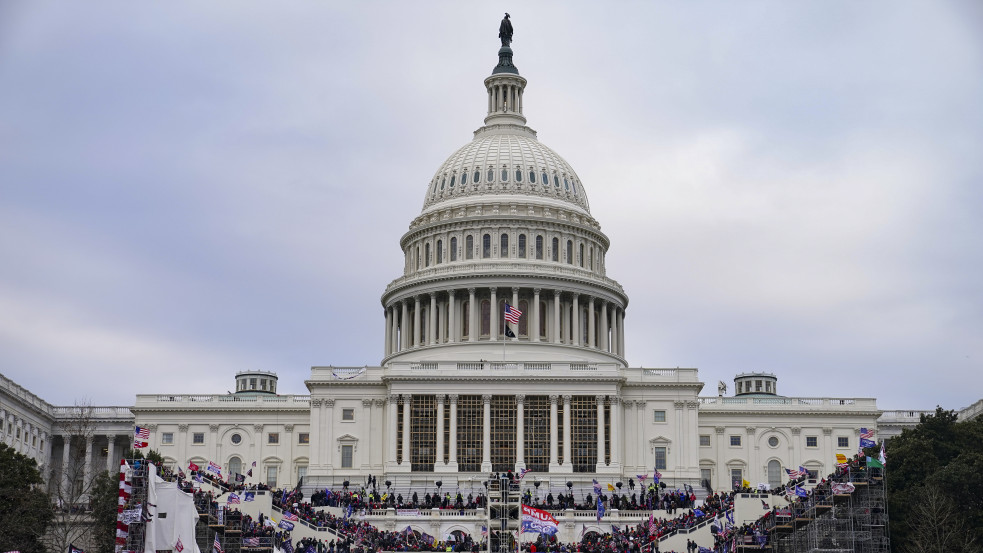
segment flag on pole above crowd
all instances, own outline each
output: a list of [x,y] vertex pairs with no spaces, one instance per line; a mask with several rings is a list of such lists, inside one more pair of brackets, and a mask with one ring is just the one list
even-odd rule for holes
[[595,492],[595,493],[600,494],[601,490],[601,486],[600,485],[596,479],[593,479],[593,488]]
[[251,492],[247,491],[244,495],[243,501],[249,502],[251,501],[255,501],[255,492]]
[[520,480],[528,473],[531,471],[527,468],[523,468],[518,471],[517,475],[517,479]]
[[149,429],[138,426],[135,427],[133,448],[138,449],[148,447],[149,435]]
[[240,497],[234,492],[229,495],[227,502],[227,504],[238,504],[242,503]]
[[648,476],[649,475],[645,474],[643,475],[636,475],[636,477],[643,485]]
[[886,460],[885,443],[882,441],[880,450],[879,455],[879,461],[880,461],[882,465],[886,467]]
[[785,470],[787,473],[789,478],[792,479],[796,479],[803,475],[801,473],[799,470],[795,470],[787,468]]
[[552,536],[556,534],[558,530],[558,521],[548,512],[525,505],[522,505],[521,528],[523,532],[533,532]]
[[213,547],[213,553],[224,553],[224,551],[219,540],[219,539],[218,535],[216,535],[214,540]]
[[194,463],[190,461],[188,467],[190,471],[199,471],[200,469],[200,467]]
[[656,467],[653,477],[654,482],[657,486],[659,484],[662,477],[662,475],[658,470]]
[[849,463],[847,457],[843,454],[839,453],[835,454],[837,462],[837,465],[841,467],[845,467],[849,465]]

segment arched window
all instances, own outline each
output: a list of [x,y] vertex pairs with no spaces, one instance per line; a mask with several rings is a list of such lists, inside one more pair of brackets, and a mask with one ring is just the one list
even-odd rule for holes
[[539,330],[541,339],[545,339],[547,336],[547,318],[546,314],[547,310],[547,305],[545,301],[540,301],[539,318]]
[[781,475],[781,463],[777,460],[772,460],[768,462],[767,468],[769,487],[773,489],[778,488],[781,484],[783,479]]
[[242,462],[240,458],[234,455],[229,461],[229,474],[233,476],[241,473],[242,466]]
[[457,237],[452,237],[450,241],[450,245],[449,260],[452,262],[457,260]]
[[593,271],[595,269],[594,267],[594,263],[593,258],[594,260],[593,251],[593,247],[591,246],[589,250],[588,259],[588,268]]
[[526,300],[520,300],[518,308],[524,314],[519,318],[518,329],[518,336],[528,336],[528,321],[532,314],[529,310],[528,301]]
[[553,177],[555,188],[559,189],[560,187],[559,180],[558,176],[554,174],[554,177]]
[[551,260],[554,262],[559,262],[559,240],[555,236],[552,240]]
[[575,180],[571,179],[571,186],[575,196],[579,196]]
[[517,182],[521,182],[522,180],[522,173],[521,168],[517,167],[515,171],[515,181]]
[[509,234],[503,233],[500,238],[500,248],[499,257],[505,258],[509,257]]
[[572,240],[568,240],[566,246],[566,262],[569,264],[573,264],[573,244]]
[[518,257],[521,258],[526,258],[526,234],[519,234],[517,239]]
[[478,168],[477,167],[474,171],[473,176],[473,183],[477,184],[480,180],[480,172]]
[[452,188],[455,186],[456,175],[452,175],[450,182],[449,187]]
[[418,245],[416,248],[416,266],[417,270],[420,270],[421,266],[420,248]]
[[[569,191],[570,187],[566,176],[565,175],[563,180],[564,184],[564,188],[568,191]],[[452,180],[452,187],[453,185],[453,178]]]
[[474,251],[474,238],[471,234],[466,237],[465,254],[465,259],[472,259]]
[[543,259],[543,235],[537,235],[535,245],[535,258],[539,260]]
[[490,301],[486,299],[481,301],[480,305],[481,310],[480,315],[480,336],[486,337],[490,335]]
[[507,168],[503,166],[502,170],[501,171],[501,178],[502,182],[507,182],[508,180],[508,172]]
[[536,176],[534,171],[530,167],[529,176],[528,174],[529,181],[532,185],[536,183]]
[[492,167],[488,167],[486,182],[490,183],[494,181],[494,170]]
[[547,185],[548,183],[548,176],[546,172],[544,170],[541,175],[542,179],[542,183],[543,185]]
[[464,300],[462,304],[462,337],[467,337],[470,333],[470,300]]
[[429,268],[430,262],[430,254],[431,252],[430,243],[426,243],[428,244],[425,244],[425,250],[424,265]]
[[462,186],[467,184],[467,180],[468,176],[466,169],[465,171],[462,171],[461,182]]
[[436,263],[439,264],[443,262],[443,247],[442,240],[438,240],[436,244]]
[[482,258],[490,258],[491,254],[490,235],[488,234],[484,234],[482,240]]
[[442,192],[445,188],[446,182],[446,177],[444,177],[443,179],[442,177],[440,189]]
[[584,259],[584,244],[580,244],[579,247],[579,263],[580,267],[584,267],[585,260]]

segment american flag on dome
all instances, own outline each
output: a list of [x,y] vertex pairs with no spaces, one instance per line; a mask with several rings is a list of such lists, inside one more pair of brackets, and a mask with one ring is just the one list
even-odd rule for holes
[[522,312],[514,307],[506,303],[505,306],[504,315],[504,319],[514,324],[519,324],[519,318],[522,314]]

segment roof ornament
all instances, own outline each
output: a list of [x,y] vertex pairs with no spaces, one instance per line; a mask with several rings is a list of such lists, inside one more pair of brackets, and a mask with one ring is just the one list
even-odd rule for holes
[[506,12],[504,17],[500,25],[499,33],[499,37],[501,40],[502,47],[509,47],[512,41],[513,31],[512,25],[510,21],[510,15]]

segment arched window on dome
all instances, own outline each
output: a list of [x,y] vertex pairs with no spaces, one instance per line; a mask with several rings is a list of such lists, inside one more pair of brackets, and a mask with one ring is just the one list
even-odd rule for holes
[[442,178],[440,188],[441,192],[445,189],[446,181],[446,176]]
[[509,177],[507,168],[503,165],[501,172],[501,181],[503,182],[507,182]]
[[458,242],[456,237],[452,237],[450,240],[450,245],[449,259],[452,263],[457,260],[457,244]]
[[576,181],[572,179],[571,180],[571,185],[573,192],[575,196],[579,196],[579,194],[577,188]]
[[527,300],[520,300],[518,308],[525,316],[520,317],[518,325],[518,335],[522,337],[528,337],[528,322],[529,318],[532,314],[529,309]]
[[535,184],[536,182],[536,178],[535,171],[531,168],[530,168],[528,177],[531,184]]
[[451,178],[449,185],[449,188],[453,189],[455,185],[456,175],[452,175]]
[[421,268],[421,263],[420,248],[418,245],[415,250],[416,252],[416,269],[419,271]]
[[502,233],[500,237],[500,247],[499,258],[509,258],[509,235],[506,233]]
[[494,181],[494,170],[491,166],[490,168],[489,166],[486,177],[486,182],[490,183]]
[[542,183],[545,187],[547,185],[549,181],[547,173],[544,170],[541,175],[542,179]]
[[517,254],[518,258],[526,258],[526,234],[519,234],[517,238]]
[[589,270],[593,271],[595,270],[594,263],[594,250],[592,245],[589,249],[588,260],[588,266]]
[[491,249],[490,234],[484,234],[482,238],[482,258],[491,258]]
[[560,187],[559,178],[555,173],[553,178],[555,187],[555,188],[559,189]]
[[537,234],[535,244],[535,257],[538,261],[543,259],[543,236]]
[[[569,183],[566,176],[564,176],[563,183],[564,181],[564,186],[565,190],[569,191],[570,189]],[[452,180],[452,187],[453,185],[453,178]]]
[[517,182],[521,182],[522,180],[522,172],[521,168],[517,167],[516,166],[515,173],[515,181]]
[[472,180],[474,184],[477,184],[480,180],[480,170],[476,167],[472,176]]
[[431,250],[430,243],[426,243],[424,251],[425,251],[424,262],[425,267],[429,267],[431,256],[430,258]]
[[583,269],[585,261],[584,256],[584,244],[580,244],[579,247],[579,264]]
[[482,337],[486,337],[490,336],[490,301],[486,299],[480,302],[480,334]]
[[554,262],[559,262],[559,240],[555,236],[552,240],[551,260]]
[[439,264],[443,262],[443,245],[442,240],[437,240],[436,247],[436,263]]
[[569,264],[573,264],[573,244],[572,240],[568,240],[566,244],[566,262]]
[[462,171],[461,180],[461,184],[462,186],[467,184],[467,180],[468,176],[466,169]]
[[467,235],[465,242],[465,259],[472,259],[474,252],[474,237],[471,235]]

